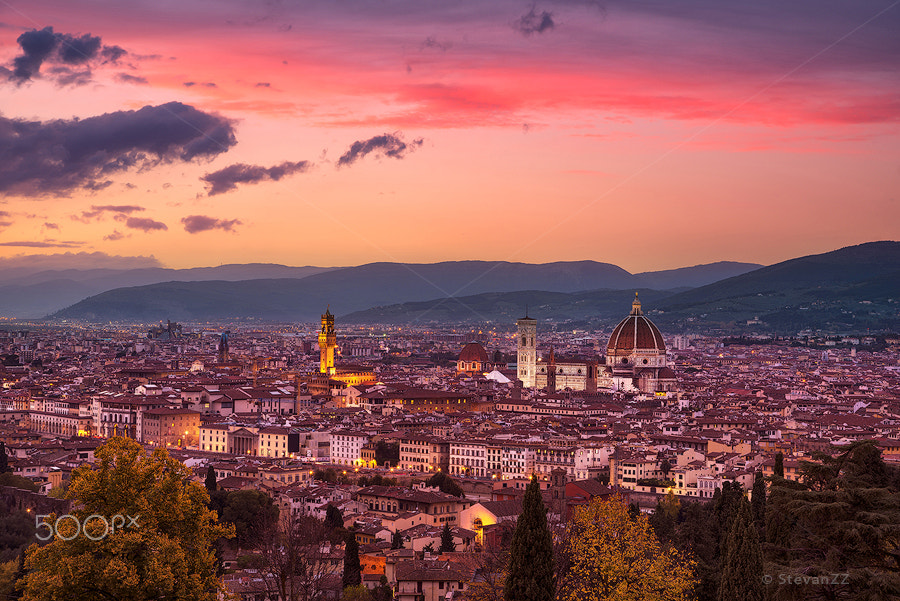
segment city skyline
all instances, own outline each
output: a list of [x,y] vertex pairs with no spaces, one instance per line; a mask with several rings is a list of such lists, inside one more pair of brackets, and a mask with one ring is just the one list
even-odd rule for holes
[[590,260],[613,263],[633,273],[730,260],[768,264],[868,241],[898,238],[900,166],[897,110],[900,7],[888,1],[784,6],[771,2],[735,7],[700,0],[684,3],[498,2],[488,5],[306,2],[301,6],[242,2],[120,3],[100,1],[8,3],[0,10],[0,81],[4,96],[0,129],[0,261],[23,254],[64,252],[147,257],[173,268],[256,262],[332,266],[388,261],[420,263],[475,259],[531,262]]

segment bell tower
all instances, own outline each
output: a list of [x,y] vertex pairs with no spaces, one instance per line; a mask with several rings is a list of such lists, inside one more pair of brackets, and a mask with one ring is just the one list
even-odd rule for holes
[[321,329],[318,335],[318,342],[320,349],[320,373],[331,375],[336,374],[335,362],[336,336],[334,326],[334,316],[330,313],[329,306],[321,317]]
[[537,321],[527,316],[527,309],[526,316],[517,320],[517,363],[518,379],[522,381],[524,387],[534,388],[536,379],[536,329]]

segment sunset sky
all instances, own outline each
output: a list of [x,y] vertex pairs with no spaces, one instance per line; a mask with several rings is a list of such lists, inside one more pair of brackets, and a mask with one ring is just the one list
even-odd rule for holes
[[634,273],[724,260],[770,263],[872,240],[900,238],[900,2],[880,0],[634,1],[481,1],[0,0],[0,261],[19,255],[70,253],[152,258],[176,268],[250,262],[332,266],[382,261],[425,262],[472,259],[536,262],[585,259],[614,263]]

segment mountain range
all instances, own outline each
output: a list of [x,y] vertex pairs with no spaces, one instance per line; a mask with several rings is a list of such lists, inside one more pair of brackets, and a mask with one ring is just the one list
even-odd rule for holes
[[686,289],[759,268],[754,264],[725,262],[675,270],[632,274],[615,265],[590,261],[532,264],[507,262],[462,261],[427,264],[379,263],[321,271],[301,278],[265,278],[236,281],[175,281],[112,289],[82,300],[54,314],[54,318],[96,321],[119,321],[154,322],[167,319],[186,321],[217,319],[250,318],[274,321],[307,321],[317,319],[327,305],[339,315],[385,305],[486,293],[501,293],[535,289],[548,292],[572,293],[589,289],[633,289],[671,286]]
[[[315,321],[327,305],[343,323],[511,323],[528,308],[532,317],[571,325],[604,326],[626,314],[635,291],[639,291],[646,313],[669,332],[703,329],[795,332],[805,328],[837,330],[900,329],[900,242],[873,242],[826,253],[801,257],[766,267],[744,263],[722,262],[674,270],[633,274],[612,264],[587,261],[534,264],[503,262],[467,261],[426,264],[376,263],[344,268],[292,267],[273,265],[225,266],[179,272],[179,277],[196,277],[195,281],[172,281],[116,288],[88,297],[52,314],[52,319],[137,322],[255,319],[266,321]],[[35,287],[60,281],[49,277],[19,284]],[[245,273],[282,276],[285,272],[296,276],[237,279]],[[141,278],[129,270],[124,277]]]

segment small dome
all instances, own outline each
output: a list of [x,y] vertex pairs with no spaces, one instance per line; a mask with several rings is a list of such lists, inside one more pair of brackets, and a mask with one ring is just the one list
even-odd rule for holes
[[663,338],[658,328],[648,319],[643,315],[640,302],[636,292],[631,313],[616,326],[610,337],[607,349],[607,355],[618,355],[629,354],[635,350],[654,351],[661,353],[666,350]]
[[459,355],[458,361],[488,363],[488,355],[484,348],[478,343],[473,342],[466,345],[462,350]]

